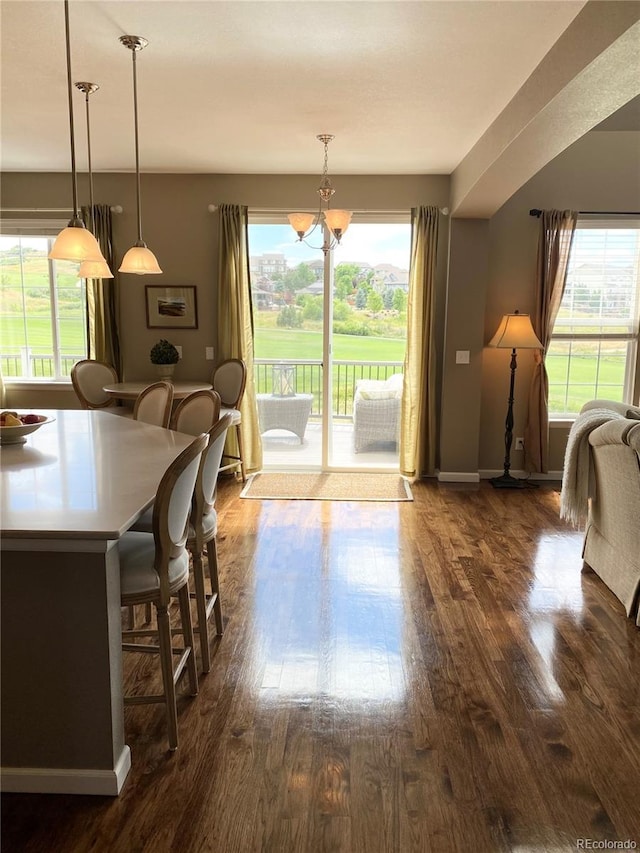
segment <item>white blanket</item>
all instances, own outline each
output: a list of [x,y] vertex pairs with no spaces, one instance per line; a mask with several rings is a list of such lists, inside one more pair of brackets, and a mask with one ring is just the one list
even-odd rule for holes
[[588,516],[588,498],[593,497],[590,484],[595,482],[591,470],[589,447],[589,435],[592,430],[613,419],[623,418],[623,415],[609,409],[594,408],[578,415],[571,428],[565,454],[560,506],[560,517],[567,520],[576,528],[582,526]]

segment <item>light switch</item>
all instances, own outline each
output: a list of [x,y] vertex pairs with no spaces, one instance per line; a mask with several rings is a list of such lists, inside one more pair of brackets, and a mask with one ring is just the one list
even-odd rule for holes
[[456,353],[456,364],[470,364],[470,351],[466,350],[457,350]]
[[205,356],[206,360],[214,360],[214,348],[212,347],[205,347]]
[[176,345],[176,349],[178,353],[180,360],[182,357],[182,346],[180,345]]

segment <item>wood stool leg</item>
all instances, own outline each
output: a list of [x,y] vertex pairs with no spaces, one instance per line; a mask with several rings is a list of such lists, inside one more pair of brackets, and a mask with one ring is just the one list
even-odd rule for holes
[[202,555],[200,549],[196,548],[192,554],[193,573],[197,612],[197,628],[199,637],[202,671],[207,674],[210,670],[210,655],[207,616],[207,608],[205,584]]
[[185,584],[180,590],[178,594],[181,615],[183,639],[186,648],[188,647],[190,651],[187,661],[187,668],[189,677],[190,689],[190,693],[193,697],[198,694],[198,680],[196,663],[194,638],[190,604],[190,600],[188,584]]
[[207,556],[208,570],[211,586],[212,593],[214,597],[213,609],[216,626],[216,632],[219,637],[223,634],[223,623],[220,594],[218,573],[217,550],[216,541],[214,537],[207,544]]
[[160,657],[167,718],[169,749],[173,751],[178,748],[178,740],[176,694],[174,679],[171,631],[169,615],[166,607],[157,606],[157,621]]
[[237,423],[236,428],[236,432],[238,448],[238,451],[240,459],[240,465],[242,481],[244,484],[246,481],[246,476],[244,458],[242,439],[241,432],[241,425]]

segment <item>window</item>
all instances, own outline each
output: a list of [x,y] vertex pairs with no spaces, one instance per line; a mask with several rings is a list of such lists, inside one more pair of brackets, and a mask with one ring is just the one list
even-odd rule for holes
[[0,240],[0,364],[4,378],[68,380],[72,365],[87,355],[85,282],[78,277],[78,263],[67,261],[50,261],[47,257],[58,230],[49,226],[36,234],[10,234],[4,227]]
[[546,364],[549,377],[549,411],[552,416],[577,414],[584,403],[592,399],[601,398],[632,403],[637,378],[640,296],[640,222],[627,219],[621,221],[579,220],[571,250],[565,290],[546,357]]

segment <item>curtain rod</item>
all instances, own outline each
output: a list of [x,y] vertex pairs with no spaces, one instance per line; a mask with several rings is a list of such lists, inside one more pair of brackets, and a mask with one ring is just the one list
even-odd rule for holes
[[[583,215],[615,215],[640,216],[640,212],[636,211],[578,211],[578,214]],[[530,209],[529,214],[531,216],[540,217],[543,211],[539,209]]]
[[[71,208],[31,208],[7,207],[0,207],[0,212],[25,213],[71,213]],[[110,211],[113,213],[118,214],[122,213],[124,209],[121,205],[110,206]]]
[[[382,214],[389,213],[393,214],[400,213],[404,213],[407,211],[401,210],[354,210],[353,213],[365,213]],[[276,211],[272,208],[251,208],[252,212],[259,213],[278,213],[282,211]],[[215,213],[218,209],[219,205],[213,203],[208,205],[207,210],[211,213]],[[448,207],[439,208],[439,212],[444,216],[448,216],[450,211]]]

